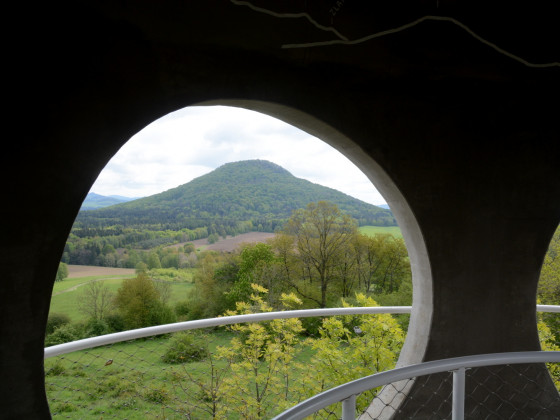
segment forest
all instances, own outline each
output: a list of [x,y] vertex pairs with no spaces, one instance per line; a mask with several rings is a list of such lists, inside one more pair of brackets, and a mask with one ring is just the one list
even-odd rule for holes
[[354,198],[335,190],[297,178],[281,167],[268,161],[251,160],[226,164],[219,168],[186,184],[152,196],[94,210],[80,211],[73,226],[61,260],[67,264],[93,265],[134,268],[139,261],[139,255],[144,250],[152,249],[160,245],[170,245],[205,238],[215,239],[254,231],[271,232],[281,229],[294,211],[310,203],[322,200],[331,202],[355,219],[358,225],[396,226],[396,222],[390,210],[377,207]]

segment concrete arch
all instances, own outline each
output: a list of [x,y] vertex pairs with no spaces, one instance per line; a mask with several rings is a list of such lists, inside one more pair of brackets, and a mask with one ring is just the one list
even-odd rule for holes
[[[276,13],[263,13],[235,2],[89,2],[6,6],[6,16],[24,16],[25,42],[17,43],[19,33],[7,33],[5,93],[7,129],[13,134],[2,154],[3,194],[10,199],[1,206],[3,247],[0,262],[6,268],[0,296],[0,395],[7,418],[50,418],[44,390],[42,349],[52,283],[65,241],[84,197],[104,165],[126,140],[151,121],[181,107],[212,101],[244,100],[281,105],[308,114],[350,139],[369,160],[360,158],[353,146],[344,151],[368,175],[382,176],[372,162],[376,162],[406,201],[383,191],[400,220],[412,215],[420,229],[405,240],[426,245],[416,259],[429,262],[429,272],[419,265],[414,270],[432,281],[432,311],[428,336],[424,360],[489,352],[539,349],[534,310],[538,275],[549,241],[560,220],[560,171],[556,97],[560,96],[558,80],[557,29],[552,6],[529,9],[510,3],[453,2],[390,4],[383,2],[345,2],[341,10],[332,10],[332,1],[268,3]],[[287,49],[286,45],[333,40],[331,26],[349,39],[369,39],[357,44],[331,43]],[[32,103],[39,111],[31,123],[26,112]],[[548,63],[547,67],[529,66],[511,57],[523,57],[528,63]],[[446,20],[420,19],[433,14],[451,17]],[[369,34],[388,34],[370,39]]]

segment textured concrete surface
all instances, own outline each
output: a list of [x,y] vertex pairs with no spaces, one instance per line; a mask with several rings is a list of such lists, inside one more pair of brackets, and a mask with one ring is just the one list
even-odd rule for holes
[[[43,383],[43,340],[52,284],[64,244],[81,202],[104,165],[132,135],[157,118],[185,106],[202,103],[234,103],[272,114],[318,135],[352,159],[377,185],[398,216],[412,260],[415,296],[411,333],[399,364],[470,354],[538,349],[535,315],[536,286],[541,263],[554,230],[560,221],[560,144],[558,132],[559,71],[557,42],[559,29],[550,5],[544,2],[521,6],[473,1],[338,2],[328,1],[251,2],[223,1],[190,2],[108,1],[6,5],[3,13],[9,23],[3,26],[5,130],[2,155],[2,268],[0,303],[0,360],[2,417],[13,419],[50,418]],[[295,17],[286,13],[306,12]]]

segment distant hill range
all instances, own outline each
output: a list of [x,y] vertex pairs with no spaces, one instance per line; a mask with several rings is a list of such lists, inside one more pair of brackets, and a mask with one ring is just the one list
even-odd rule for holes
[[249,160],[226,164],[209,173],[178,187],[147,197],[94,210],[80,211],[75,224],[77,228],[95,229],[112,226],[133,227],[157,230],[168,230],[192,229],[208,227],[209,231],[219,231],[233,234],[251,231],[261,231],[272,232],[289,218],[293,210],[304,207],[309,203],[323,200],[334,203],[343,211],[353,216],[362,225],[393,226],[396,222],[390,210],[374,206],[333,189],[316,184],[296,177],[280,166],[265,160]]
[[101,195],[94,193],[88,193],[85,200],[83,202],[80,210],[91,210],[106,207],[117,204],[130,201],[137,199],[138,198],[133,198],[116,195],[106,196]]

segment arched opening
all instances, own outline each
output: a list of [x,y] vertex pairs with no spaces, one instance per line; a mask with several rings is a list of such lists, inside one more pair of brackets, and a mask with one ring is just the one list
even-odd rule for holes
[[[431,308],[431,289],[429,285],[430,271],[420,231],[406,203],[395,186],[379,165],[366,155],[348,138],[328,125],[320,122],[310,116],[290,108],[264,103],[254,102],[220,101],[220,104],[250,109],[270,115],[292,124],[321,139],[343,153],[347,158],[360,165],[360,169],[367,175],[368,179],[382,190],[398,221],[407,244],[413,273],[414,291],[414,306],[406,343],[400,354],[399,365],[405,365],[422,361],[423,351],[427,338]],[[203,105],[211,106],[210,102]],[[416,245],[411,247],[411,243]]]

